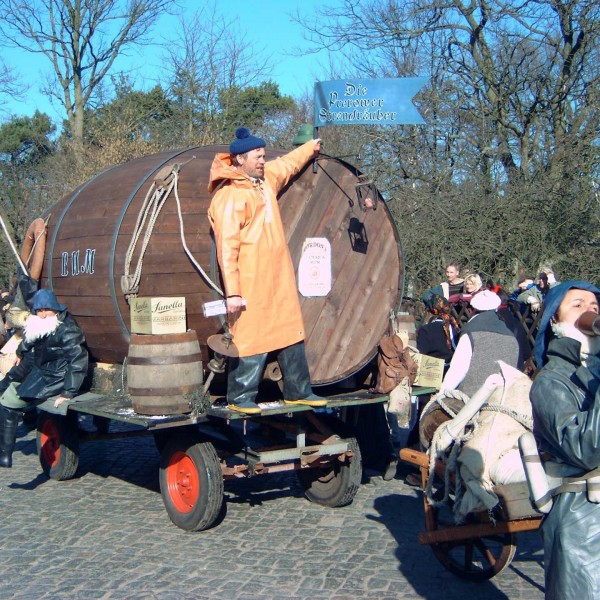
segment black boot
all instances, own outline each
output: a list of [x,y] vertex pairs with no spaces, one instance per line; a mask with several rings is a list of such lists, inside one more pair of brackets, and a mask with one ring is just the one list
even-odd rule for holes
[[283,349],[279,351],[277,359],[279,363],[282,373],[284,386],[283,392],[284,396],[284,402],[290,404],[302,404],[317,407],[327,405],[327,400],[314,394],[311,387],[309,370],[305,353],[305,347],[304,342],[299,342]]
[[230,358],[229,367],[227,393],[228,409],[249,414],[261,413],[260,409],[255,402],[258,392],[259,385],[261,381],[267,358],[267,353],[241,358]]
[[20,415],[19,411],[2,406],[0,406],[0,467],[8,468],[12,468],[12,455],[16,441],[16,433]]

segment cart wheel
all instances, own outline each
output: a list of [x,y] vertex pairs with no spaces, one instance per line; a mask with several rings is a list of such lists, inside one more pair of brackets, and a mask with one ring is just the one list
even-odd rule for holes
[[492,535],[478,538],[433,544],[431,546],[433,553],[445,568],[454,574],[464,579],[472,581],[482,581],[490,579],[502,572],[513,560],[516,550],[516,535],[512,533]]
[[305,492],[305,496],[311,501],[328,507],[340,507],[350,504],[359,489],[362,477],[362,460],[358,443],[355,438],[344,435],[345,429],[343,424],[329,421],[328,425],[333,425],[334,431],[349,441],[349,449],[353,454],[351,459],[346,458],[342,463],[337,457],[332,457],[331,462],[323,467],[296,470],[299,481]]
[[79,443],[77,427],[71,418],[40,411],[37,424],[37,450],[41,466],[45,474],[53,480],[68,480],[74,476],[78,466],[79,456]]
[[212,443],[200,443],[192,436],[180,436],[169,439],[161,454],[159,479],[162,498],[171,521],[180,528],[190,531],[199,531],[211,527],[219,516],[223,503],[224,485],[220,461]]

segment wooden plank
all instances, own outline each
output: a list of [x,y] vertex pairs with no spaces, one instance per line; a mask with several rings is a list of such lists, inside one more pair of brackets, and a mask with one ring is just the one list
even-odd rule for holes
[[487,523],[463,525],[432,531],[421,532],[418,537],[420,544],[433,544],[447,542],[458,542],[490,536],[508,533],[515,533],[527,531],[536,531],[540,526],[541,522],[541,518],[537,519],[528,519],[513,521],[496,521],[496,523]]

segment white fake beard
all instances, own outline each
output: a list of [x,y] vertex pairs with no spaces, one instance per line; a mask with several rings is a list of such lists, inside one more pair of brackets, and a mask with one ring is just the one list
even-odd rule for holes
[[557,337],[561,338],[565,337],[573,339],[581,343],[580,358],[583,365],[590,355],[595,356],[600,356],[600,336],[588,336],[574,326],[574,325],[562,323],[552,323],[552,331]]
[[30,343],[53,333],[57,330],[61,323],[58,318],[58,315],[49,316],[45,318],[42,318],[36,315],[31,315],[27,320],[24,327],[24,332],[25,340]]

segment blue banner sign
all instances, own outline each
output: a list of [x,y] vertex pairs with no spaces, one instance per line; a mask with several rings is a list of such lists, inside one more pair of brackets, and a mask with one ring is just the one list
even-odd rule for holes
[[424,121],[411,100],[425,83],[426,78],[415,77],[413,78],[364,79],[354,79],[320,82],[315,83],[314,100],[315,109],[314,120],[314,127],[355,124],[366,125],[383,125],[424,124]]

